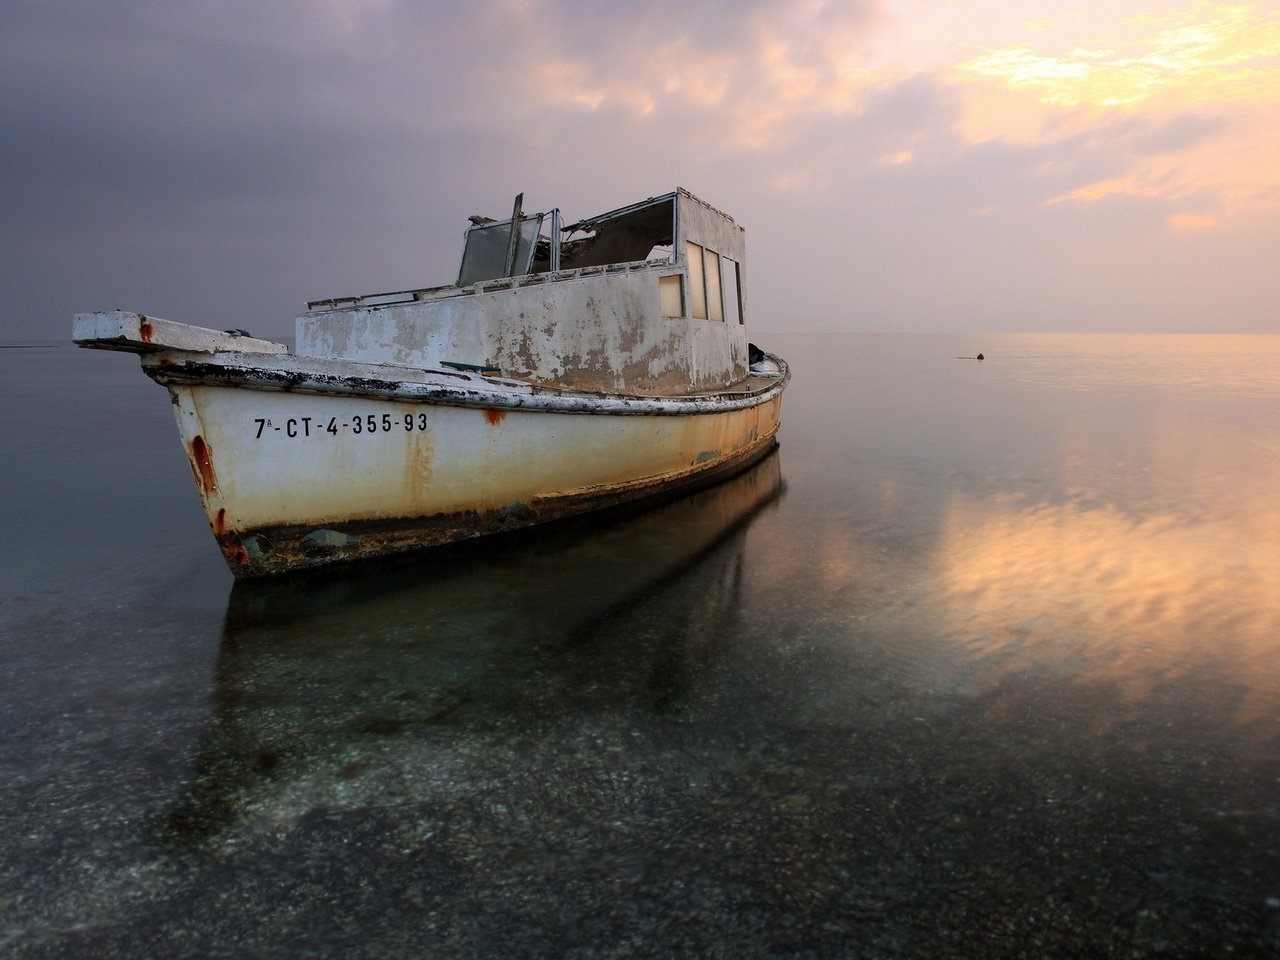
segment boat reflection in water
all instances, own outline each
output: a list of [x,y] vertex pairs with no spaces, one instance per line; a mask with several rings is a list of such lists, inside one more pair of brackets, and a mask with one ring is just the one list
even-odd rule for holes
[[308,813],[434,801],[480,790],[489,777],[510,778],[512,763],[554,777],[555,757],[602,754],[586,715],[669,712],[715,657],[717,644],[731,632],[739,597],[746,533],[753,517],[782,493],[779,457],[776,453],[734,479],[600,529],[564,528],[519,541],[488,542],[459,553],[335,576],[235,583],[229,600],[210,725],[200,745],[192,779],[164,828],[191,841],[229,829],[274,829]]

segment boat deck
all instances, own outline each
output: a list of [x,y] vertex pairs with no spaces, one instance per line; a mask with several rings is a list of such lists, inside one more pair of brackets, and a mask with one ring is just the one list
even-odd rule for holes
[[223,385],[252,390],[281,391],[499,409],[543,410],[547,412],[658,416],[718,413],[751,407],[782,392],[789,378],[789,369],[780,358],[770,357],[779,366],[776,374],[755,373],[729,387],[674,396],[593,391],[532,382],[499,374],[433,369],[284,354],[263,355],[220,350],[213,353],[161,350],[141,355],[145,372],[163,385]]

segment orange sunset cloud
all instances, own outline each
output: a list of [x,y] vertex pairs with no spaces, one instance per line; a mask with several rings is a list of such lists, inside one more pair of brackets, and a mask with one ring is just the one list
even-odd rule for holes
[[[1124,174],[1088,183],[1049,200],[1091,202],[1122,196],[1158,198],[1177,205],[1166,221],[1177,231],[1204,230],[1229,219],[1280,207],[1280,171],[1273,159],[1280,154],[1280,12],[1263,10],[1255,5],[1199,3],[1175,12],[1131,18],[1122,23],[1124,38],[1092,38],[1088,46],[1075,43],[1085,39],[1063,30],[1037,34],[1034,41],[992,50],[959,64],[954,75],[968,93],[961,129],[971,142],[999,138],[1033,142],[1107,136],[1109,125],[1145,123],[1154,133],[1135,148]],[[1176,131],[1162,138],[1160,127]]]

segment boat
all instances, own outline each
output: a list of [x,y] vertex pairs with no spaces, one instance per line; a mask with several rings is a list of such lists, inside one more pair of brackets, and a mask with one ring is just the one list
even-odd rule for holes
[[430,288],[312,301],[296,320],[294,350],[236,329],[219,331],[121,310],[76,314],[72,336],[79,346],[138,353],[144,373],[168,389],[202,506],[226,561],[237,577],[262,576],[502,533],[652,498],[667,498],[743,471],[775,448],[789,369],[782,359],[747,343],[744,230],[730,216],[679,189],[563,226],[559,210],[527,214],[518,195],[509,219],[471,216],[456,282]]

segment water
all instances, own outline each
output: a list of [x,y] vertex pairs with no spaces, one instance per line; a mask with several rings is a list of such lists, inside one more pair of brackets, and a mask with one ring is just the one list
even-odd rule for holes
[[202,518],[166,399],[129,357],[68,348],[0,349],[4,449],[0,691],[0,955],[18,957],[1228,956],[1280,949],[1280,337],[794,336],[768,338],[794,364],[779,455],[726,486],[608,526],[588,524],[454,554],[304,581],[234,587]]

